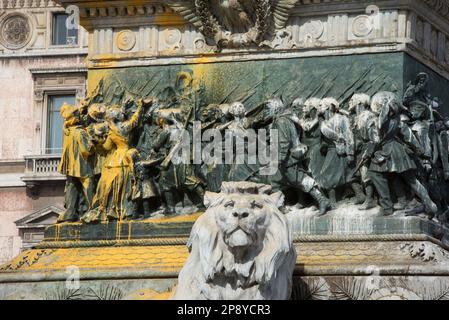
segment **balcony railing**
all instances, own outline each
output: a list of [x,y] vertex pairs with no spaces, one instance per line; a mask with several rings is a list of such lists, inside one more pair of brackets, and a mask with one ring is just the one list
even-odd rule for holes
[[50,155],[25,156],[26,165],[25,170],[25,175],[21,178],[25,182],[30,186],[40,182],[60,180],[65,180],[65,176],[58,173],[58,168],[60,161],[60,155],[56,154]]

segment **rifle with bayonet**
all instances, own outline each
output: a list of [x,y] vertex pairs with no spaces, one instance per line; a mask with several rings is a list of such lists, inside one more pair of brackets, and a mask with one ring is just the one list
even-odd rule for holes
[[164,161],[164,158],[158,158],[156,159],[144,160],[140,161],[140,164],[145,167],[153,167],[158,165]]
[[[176,143],[170,151],[166,158],[165,158],[161,164],[162,169],[163,168],[168,168],[169,165],[175,155],[179,150],[183,142],[184,134],[183,136],[182,132]],[[186,130],[192,116],[195,111],[195,105],[192,105],[190,109],[189,113],[183,125],[182,129]]]
[[379,147],[380,144],[376,144],[372,142],[369,142],[362,155],[361,159],[357,165],[356,166],[354,172],[353,170],[353,175],[355,175],[364,165],[368,163],[375,152]]

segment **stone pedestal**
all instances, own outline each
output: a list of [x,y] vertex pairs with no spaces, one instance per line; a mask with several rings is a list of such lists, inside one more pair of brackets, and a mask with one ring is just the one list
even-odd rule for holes
[[[287,214],[294,228],[294,242],[298,255],[294,276],[293,299],[441,299],[449,295],[449,252],[445,243],[444,235],[448,234],[448,230],[434,222],[417,218],[396,217],[388,218],[357,215],[339,216],[333,213],[326,217],[302,217],[295,214]],[[190,227],[197,216],[193,215],[189,218],[175,218],[162,221],[147,221],[120,224],[120,232],[116,233],[118,225],[114,223],[104,227],[104,234],[89,233],[90,226],[68,225],[48,228],[47,233],[49,237],[34,249],[26,251],[9,263],[0,267],[1,299],[168,299],[176,285],[178,274],[188,256],[186,244]],[[65,235],[71,233],[79,235],[68,240]],[[59,229],[59,238],[53,237],[55,229]],[[132,230],[126,236],[124,230]]]
[[[431,93],[449,102],[449,23],[447,19],[447,6],[441,1],[406,0],[402,1],[385,0],[372,7],[372,1],[345,1],[335,0],[299,1],[289,9],[277,32],[258,45],[220,48],[210,42],[196,22],[189,19],[189,11],[169,4],[174,1],[138,0],[125,3],[121,1],[59,0],[65,6],[74,4],[80,7],[81,24],[89,31],[89,55],[87,61],[90,92],[102,86],[105,102],[109,104],[119,103],[116,91],[126,91],[125,97],[157,95],[174,83],[179,72],[189,71],[196,85],[205,85],[205,104],[244,100],[246,109],[250,110],[274,95],[282,96],[287,105],[298,97],[335,97],[344,106],[353,93],[364,92],[371,94],[383,90],[393,91],[402,95],[406,85],[419,72],[429,72]],[[399,215],[389,218],[379,217],[374,213],[360,213],[357,208],[350,207],[343,211],[318,218],[311,212],[288,212],[295,234],[295,244],[298,254],[293,299],[441,299],[449,296],[448,229],[434,222]],[[126,223],[113,223],[90,226],[76,224],[55,226],[48,229],[43,242],[0,268],[0,298],[99,299],[153,299],[169,297],[188,254],[185,244],[196,215],[184,218]]]

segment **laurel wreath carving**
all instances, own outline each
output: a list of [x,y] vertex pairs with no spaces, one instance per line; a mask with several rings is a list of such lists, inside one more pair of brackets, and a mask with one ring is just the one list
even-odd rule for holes
[[258,42],[262,41],[264,37],[268,31],[270,26],[269,21],[271,21],[270,17],[271,17],[272,12],[271,3],[269,0],[259,0],[258,2],[257,0],[256,13],[257,20],[256,23],[256,27],[258,31],[258,34],[256,40]]
[[220,27],[218,22],[216,18],[212,14],[210,6],[210,2],[206,0],[195,0],[195,4],[196,12],[202,24],[202,31],[205,37],[211,38],[213,39],[218,31]]

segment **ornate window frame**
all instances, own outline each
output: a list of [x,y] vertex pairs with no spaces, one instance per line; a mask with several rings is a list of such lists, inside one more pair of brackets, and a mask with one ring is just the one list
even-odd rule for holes
[[54,95],[75,94],[77,101],[85,97],[87,78],[87,70],[81,68],[77,69],[65,69],[51,70],[37,69],[31,70],[34,81],[34,99],[35,121],[35,129],[36,131],[35,140],[33,144],[33,153],[36,155],[48,156],[46,150],[48,123],[48,107],[49,97]]

